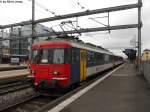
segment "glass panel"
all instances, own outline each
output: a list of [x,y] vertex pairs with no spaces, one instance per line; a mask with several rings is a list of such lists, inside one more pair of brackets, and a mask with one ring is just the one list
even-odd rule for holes
[[71,54],[70,49],[65,49],[65,64],[67,64],[71,63]]
[[[32,50],[32,63],[37,64],[61,64],[70,63],[70,50],[68,49],[64,49],[66,50],[62,49],[41,49],[35,50],[36,49]],[[66,55],[66,59],[65,57]]]
[[105,62],[106,64],[109,63],[110,60],[109,55],[105,54]]
[[53,59],[53,63],[56,64],[64,64],[64,49],[56,49],[54,50]]
[[32,63],[37,63],[37,58],[39,57],[38,54],[38,50],[33,50],[32,53]]
[[49,50],[49,54],[48,58],[49,64],[52,64],[53,62],[53,49],[49,49],[48,52]]
[[47,49],[43,49],[42,51],[41,49],[41,63],[45,64],[48,63],[48,50]]

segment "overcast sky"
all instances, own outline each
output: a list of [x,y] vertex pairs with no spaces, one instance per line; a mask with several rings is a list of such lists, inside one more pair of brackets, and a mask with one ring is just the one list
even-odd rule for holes
[[[128,4],[137,3],[137,0],[35,0],[36,2],[35,18],[38,19],[42,18],[55,16],[56,15],[50,13],[50,11],[55,12],[55,14],[59,15],[71,13],[84,11],[88,10],[104,8],[105,7],[109,7]],[[107,34],[107,32],[96,32],[83,34],[80,38],[86,42],[90,42],[104,47],[107,48],[114,48],[110,50],[120,55],[123,55],[122,50],[124,50],[120,48],[127,47],[131,47],[130,42],[131,39],[136,38],[137,40],[137,29],[129,29],[125,30],[121,30],[113,31],[112,30],[110,34]],[[0,3],[0,25],[2,25],[19,22],[29,20],[31,19],[31,0],[17,0],[19,1],[23,1],[23,3]],[[142,49],[150,49],[149,39],[150,31],[150,0],[143,0],[142,15],[143,26],[142,31]],[[110,13],[110,25],[131,24],[136,24],[137,22],[137,9],[133,9],[131,10],[115,12]],[[79,26],[82,28],[100,27],[103,26],[89,19],[90,18],[107,16],[107,14],[96,14],[98,15],[94,15],[85,17],[80,17],[79,20]],[[47,26],[50,27],[60,24],[63,20],[59,21],[46,23],[43,24]],[[104,19],[96,19],[96,20],[105,24],[107,24],[107,18],[102,18]],[[45,10],[44,9],[44,8],[49,9],[49,12]],[[74,19],[67,19],[70,20],[76,20],[76,18],[72,18]],[[4,1],[5,0],[0,0],[0,1]],[[79,3],[80,5],[77,4]],[[83,7],[85,8],[80,8]]]

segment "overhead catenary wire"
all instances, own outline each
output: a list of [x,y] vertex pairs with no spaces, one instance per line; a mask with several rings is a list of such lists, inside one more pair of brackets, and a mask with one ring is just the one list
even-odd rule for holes
[[[38,13],[40,12],[43,13],[43,12],[47,13],[45,12],[50,13],[48,12],[44,10],[43,11],[43,7],[40,11],[39,7],[37,10],[37,8],[34,10]],[[29,8],[31,8],[31,6],[28,6],[30,5],[24,2],[25,5]],[[32,0],[27,0],[30,1]]]
[[80,3],[79,0],[77,1],[75,1],[78,6],[83,10],[90,10],[84,6],[82,6],[84,5]]
[[[78,34],[78,36],[77,37],[82,35],[80,34],[82,33],[78,32],[78,29],[81,27],[74,27],[76,26],[72,23],[78,22],[79,21],[74,21],[68,20],[70,21],[64,21],[60,23],[65,27],[66,26],[70,28],[72,29],[70,30],[75,30]],[[72,35],[72,34],[71,33],[71,35]]]
[[[36,1],[35,0],[35,4],[46,11],[54,15],[54,16],[58,16],[57,15],[54,11],[51,11],[51,10],[47,8],[43,5],[40,3]],[[30,1],[32,0],[27,0]]]

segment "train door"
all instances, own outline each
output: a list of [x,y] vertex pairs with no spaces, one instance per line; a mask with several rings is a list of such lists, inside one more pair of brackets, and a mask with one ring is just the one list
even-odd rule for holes
[[71,67],[71,82],[72,84],[77,83],[80,81],[80,49],[78,48],[72,48],[72,54],[71,52],[72,57],[72,61],[71,64],[72,62]]
[[80,50],[80,82],[86,79],[86,50]]

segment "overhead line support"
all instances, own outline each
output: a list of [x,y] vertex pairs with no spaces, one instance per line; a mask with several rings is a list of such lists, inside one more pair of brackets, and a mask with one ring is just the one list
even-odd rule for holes
[[[39,19],[34,21],[35,24],[38,23],[53,21],[64,19],[78,17],[90,15],[102,13],[104,13],[118,11],[130,9],[137,8],[142,6],[142,3],[138,2],[140,3],[125,5],[112,7],[99,9],[93,10],[89,10],[82,12],[74,13],[70,14],[60,15],[52,17],[45,18],[43,19]],[[26,21],[18,23],[6,25],[1,26],[0,28],[3,29],[11,27],[20,26],[32,24],[32,20],[30,21]]]
[[[114,26],[102,27],[92,28],[80,29],[76,30],[66,31],[65,30],[65,34],[80,33],[95,32],[99,31],[114,30],[124,29],[133,28],[137,28],[141,25],[137,24],[129,24],[127,25],[120,25]],[[64,34],[64,32],[54,32],[56,33],[52,32],[48,32],[50,33],[42,34],[37,34],[33,37],[40,37],[53,36],[60,35]],[[0,41],[5,40],[10,40],[15,38],[16,37],[16,39],[19,38],[32,38],[32,35],[27,35],[29,36],[18,37],[15,36],[14,38],[0,39]]]

